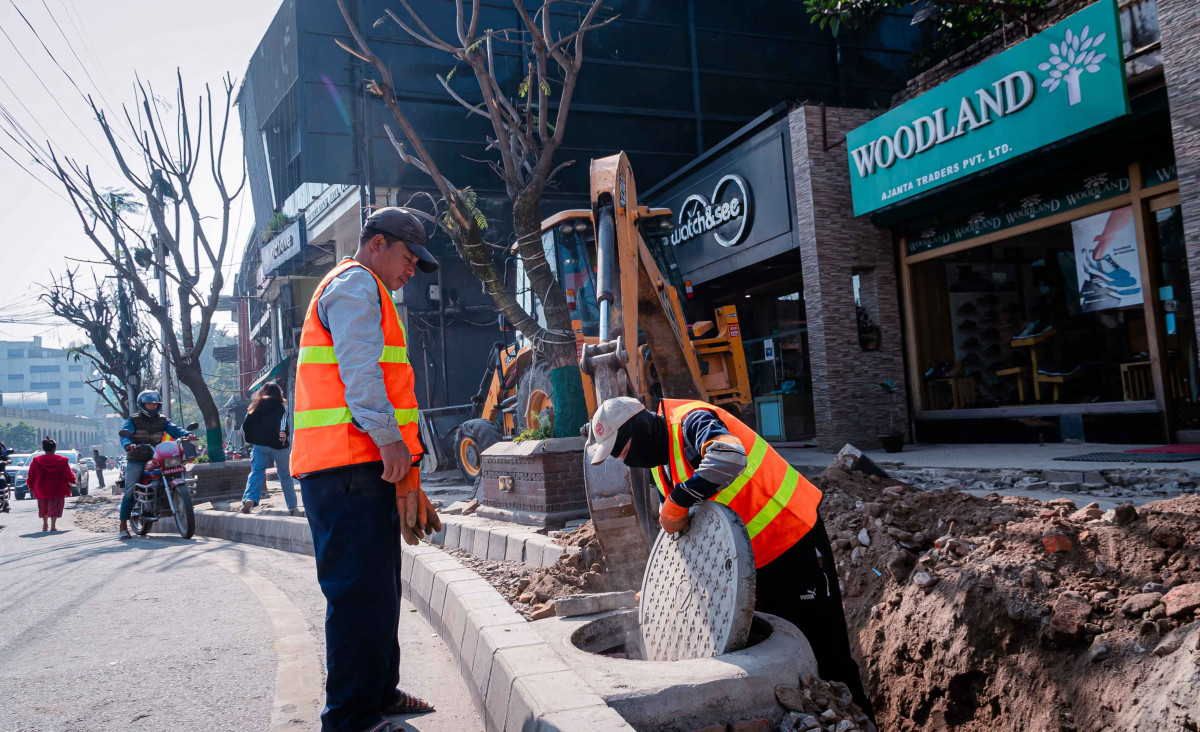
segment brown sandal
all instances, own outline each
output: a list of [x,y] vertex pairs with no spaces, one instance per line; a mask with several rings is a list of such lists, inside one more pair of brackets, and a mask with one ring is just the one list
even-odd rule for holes
[[387,716],[400,715],[422,714],[435,711],[435,708],[430,704],[419,698],[402,691],[398,690],[396,698],[392,705],[382,710],[382,714]]

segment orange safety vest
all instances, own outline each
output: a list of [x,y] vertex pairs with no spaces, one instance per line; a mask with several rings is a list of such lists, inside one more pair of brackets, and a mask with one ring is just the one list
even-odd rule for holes
[[[345,386],[341,379],[331,333],[323,325],[317,313],[317,305],[324,290],[334,278],[356,266],[371,271],[355,260],[347,259],[335,266],[320,282],[309,304],[300,340],[295,390],[294,421],[290,467],[291,473],[296,476],[334,468],[381,461],[380,450],[367,432],[355,425],[345,397]],[[384,337],[384,348],[379,360],[387,395],[393,407],[403,440],[416,461],[422,454],[418,433],[418,409],[414,385],[414,373],[407,355],[406,334],[390,292],[372,271],[378,285],[381,302],[381,326]]]
[[668,422],[671,464],[651,469],[652,477],[664,501],[673,486],[692,477],[694,472],[686,457],[682,425],[686,416],[693,411],[708,410],[716,414],[734,437],[738,438],[747,450],[747,465],[743,472],[728,486],[710,499],[734,509],[745,525],[752,544],[756,567],[767,565],[794,545],[815,525],[822,493],[792,467],[759,435],[727,411],[700,401],[663,399],[658,408]]

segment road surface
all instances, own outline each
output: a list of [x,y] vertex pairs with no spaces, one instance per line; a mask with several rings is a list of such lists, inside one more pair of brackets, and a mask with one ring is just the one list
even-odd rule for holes
[[[0,706],[0,729],[13,732],[188,729],[219,730],[318,729],[324,677],[323,606],[312,558],[218,540],[186,540],[162,532],[120,543],[113,533],[94,533],[74,525],[70,498],[58,533],[42,533],[35,500],[13,501],[11,514],[0,514],[0,684],[7,698]],[[425,621],[405,602],[401,624],[403,688],[432,702],[439,710],[430,715],[394,719],[402,728],[430,732],[483,729],[451,657]]]

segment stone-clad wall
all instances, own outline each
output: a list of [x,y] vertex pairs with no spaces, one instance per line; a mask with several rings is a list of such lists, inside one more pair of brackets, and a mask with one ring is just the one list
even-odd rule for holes
[[1200,303],[1200,3],[1195,0],[1158,0],[1158,12],[1161,37],[1163,64],[1166,78],[1179,187],[1193,303]]
[[[878,436],[888,431],[890,402],[876,384],[890,377],[901,387],[897,402],[896,426],[906,432],[908,424],[896,263],[891,232],[873,226],[868,217],[853,217],[845,134],[875,117],[876,111],[825,108],[824,131],[820,106],[802,105],[790,111],[789,122],[795,182],[798,238],[802,261],[814,395],[814,411],[818,444],[822,450],[837,450],[847,441],[864,448],[878,448]],[[860,273],[863,304],[881,330],[881,346],[877,352],[863,352],[859,345],[852,279],[854,273]],[[832,147],[825,151],[826,139]]]

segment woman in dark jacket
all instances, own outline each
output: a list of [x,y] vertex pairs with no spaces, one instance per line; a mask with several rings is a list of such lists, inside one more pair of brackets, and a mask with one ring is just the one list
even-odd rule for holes
[[292,476],[289,469],[290,453],[286,421],[287,403],[279,386],[273,382],[267,382],[251,402],[242,428],[246,441],[252,445],[251,468],[243,498],[242,513],[250,513],[251,508],[258,505],[265,482],[265,473],[272,460],[276,467],[287,507],[292,512],[298,507]]
[[66,497],[71,496],[71,485],[77,481],[69,459],[56,453],[56,442],[48,437],[42,440],[43,454],[32,459],[27,474],[27,483],[38,503],[39,516],[43,521],[43,531],[57,531],[56,524],[57,519],[62,517]]

